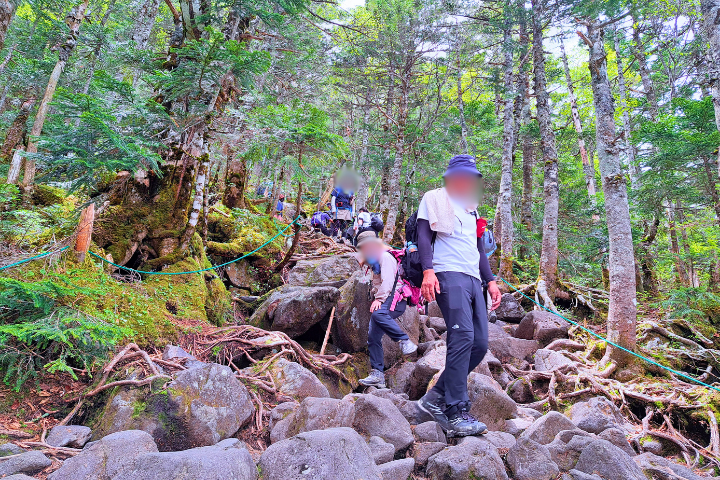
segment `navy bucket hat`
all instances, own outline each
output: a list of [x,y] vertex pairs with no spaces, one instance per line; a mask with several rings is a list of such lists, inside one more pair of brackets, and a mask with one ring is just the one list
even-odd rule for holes
[[445,177],[457,174],[474,175],[482,178],[482,174],[477,169],[475,161],[475,157],[467,154],[462,154],[460,155],[456,155],[451,158],[448,167],[442,177]]

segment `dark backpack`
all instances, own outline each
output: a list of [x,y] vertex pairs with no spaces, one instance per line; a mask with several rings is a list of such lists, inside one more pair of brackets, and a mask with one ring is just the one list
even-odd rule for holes
[[348,209],[352,208],[351,204],[353,199],[352,193],[348,193],[343,190],[339,188],[335,188],[332,195],[336,197],[335,204],[337,208]]
[[384,224],[381,215],[378,213],[372,213],[371,215],[371,219],[370,226],[374,231],[378,233],[382,231],[384,228]]
[[[420,260],[420,255],[418,249],[417,210],[407,220],[405,226],[405,235],[406,239],[405,248],[405,253],[400,260],[403,272],[403,277],[411,283],[415,287],[421,287],[423,279],[423,271]],[[435,235],[433,233],[433,243]]]

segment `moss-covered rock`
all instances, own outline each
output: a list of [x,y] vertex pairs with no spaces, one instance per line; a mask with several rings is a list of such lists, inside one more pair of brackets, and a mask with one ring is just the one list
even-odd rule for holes
[[62,204],[65,200],[67,196],[66,192],[61,188],[40,184],[33,185],[32,194],[32,203],[37,206],[48,206]]

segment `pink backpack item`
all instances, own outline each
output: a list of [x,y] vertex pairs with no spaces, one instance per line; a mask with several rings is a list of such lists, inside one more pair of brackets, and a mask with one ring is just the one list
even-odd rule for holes
[[[398,265],[396,274],[395,293],[390,307],[390,311],[393,311],[398,303],[403,300],[407,301],[408,305],[415,306],[420,310],[424,303],[420,288],[415,286],[405,278],[403,278],[401,265],[401,261],[405,254],[405,249],[393,249],[389,251],[397,261]],[[401,286],[397,288],[398,281],[401,282]]]

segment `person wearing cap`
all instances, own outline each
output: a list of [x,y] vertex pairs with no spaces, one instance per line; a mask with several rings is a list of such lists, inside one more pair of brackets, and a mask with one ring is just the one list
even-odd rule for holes
[[372,272],[372,282],[371,293],[375,296],[370,308],[371,314],[368,337],[368,348],[371,367],[371,371],[368,377],[358,380],[362,385],[380,388],[385,388],[384,363],[384,355],[382,341],[383,335],[387,335],[394,341],[398,342],[403,355],[409,355],[416,351],[417,347],[396,321],[406,309],[406,300],[400,301],[391,309],[395,291],[401,284],[397,281],[398,262],[390,252],[390,247],[384,244],[374,231],[364,231],[357,236],[357,246],[362,258],[362,265]]
[[488,324],[487,311],[482,282],[486,282],[492,301],[491,309],[495,309],[500,305],[501,294],[493,276],[481,239],[477,237],[478,207],[482,176],[475,165],[475,158],[469,155],[457,155],[452,158],[443,176],[445,187],[424,194],[418,210],[418,249],[423,272],[422,295],[428,301],[437,300],[447,326],[447,347],[445,368],[435,385],[418,402],[420,408],[432,415],[450,437],[483,434],[488,428],[471,415],[467,386],[467,377],[484,358],[488,345]]

